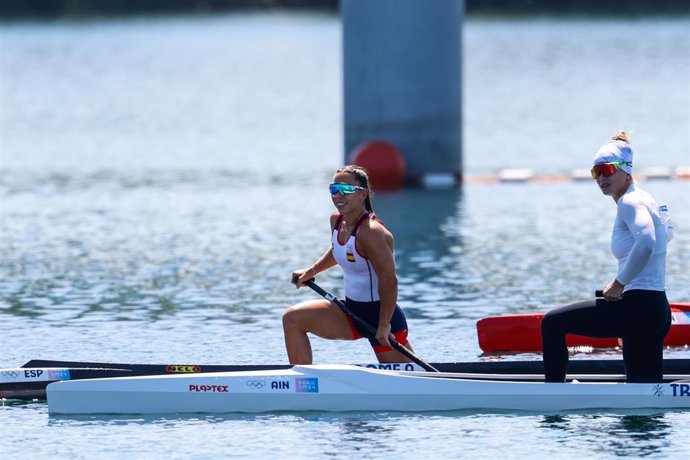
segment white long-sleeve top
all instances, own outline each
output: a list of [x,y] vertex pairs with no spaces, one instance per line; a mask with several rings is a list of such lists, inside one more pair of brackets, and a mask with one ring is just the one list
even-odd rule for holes
[[639,289],[661,291],[665,291],[666,245],[666,229],[659,212],[659,207],[652,196],[638,187],[633,183],[617,201],[617,213],[614,224],[611,241],[611,251],[618,260],[618,268],[616,279],[625,286],[624,291]]

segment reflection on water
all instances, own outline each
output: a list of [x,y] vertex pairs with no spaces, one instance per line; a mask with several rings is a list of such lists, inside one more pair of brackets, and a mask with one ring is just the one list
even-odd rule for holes
[[670,441],[667,438],[672,434],[671,425],[665,421],[664,415],[646,416],[632,416],[627,416],[621,417],[617,424],[612,425],[610,433],[612,437],[610,444],[610,449],[620,456],[646,456],[657,455],[670,445]]
[[[49,416],[48,425],[54,429],[63,430],[85,427],[94,435],[109,429],[119,430],[145,426],[146,432],[162,433],[171,429],[184,429],[206,438],[213,433],[235,433],[233,437],[224,437],[223,446],[238,453],[249,453],[271,438],[291,437],[293,442],[301,441],[307,450],[302,456],[318,457],[317,453],[338,456],[342,451],[364,453],[371,457],[388,455],[405,456],[432,446],[444,445],[444,457],[453,452],[474,458],[489,458],[483,450],[490,442],[493,451],[506,449],[520,458],[526,455],[586,451],[602,456],[640,457],[661,455],[665,452],[681,452],[683,447],[672,443],[674,428],[673,413],[626,414],[584,413],[541,415],[525,413],[501,415],[461,411],[423,414],[399,413],[364,413],[338,414],[322,413],[132,416]],[[190,451],[190,446],[180,446],[180,454]],[[243,433],[253,433],[253,437],[246,437]]]
[[[458,259],[463,252],[463,241],[461,232],[463,208],[463,191],[459,190],[407,190],[403,192],[377,197],[375,202],[380,214],[386,225],[394,233],[396,244],[396,257],[399,279],[401,301],[407,314],[414,318],[439,319],[452,317],[456,314],[450,310],[451,304],[448,294],[449,284],[460,285],[464,283],[472,291],[471,280],[466,280],[462,270],[457,270]],[[471,292],[458,292],[454,289],[457,296],[471,298]],[[456,276],[450,284],[447,274],[452,271]]]
[[[597,440],[591,444],[597,446],[592,449],[599,455],[613,455],[623,457],[642,457],[658,455],[671,445],[669,438],[673,432],[673,424],[668,422],[666,414],[654,413],[648,410],[649,414],[641,415],[636,414],[619,416],[603,415],[545,415],[539,424],[542,429],[561,431],[565,434],[575,435],[579,438]],[[563,439],[573,439],[569,435]]]

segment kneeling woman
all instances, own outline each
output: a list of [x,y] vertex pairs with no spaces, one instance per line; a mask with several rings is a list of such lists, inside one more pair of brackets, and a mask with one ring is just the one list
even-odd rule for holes
[[370,324],[376,331],[375,337],[332,302],[326,299],[306,301],[290,307],[283,315],[284,336],[290,364],[312,364],[312,351],[307,332],[328,339],[354,340],[365,337],[369,339],[379,362],[410,362],[408,358],[390,347],[389,337],[411,350],[407,337],[407,321],[402,311],[397,305],[397,280],[394,256],[394,240],[392,235],[374,215],[369,194],[369,182],[365,169],[350,165],[337,170],[329,187],[333,203],[336,209],[330,216],[330,224],[332,239],[331,247],[309,268],[298,270],[293,273],[298,287],[321,272],[338,264],[343,269],[345,288],[345,303],[352,313]]
[[659,206],[650,195],[638,187],[632,176],[632,151],[625,133],[619,132],[596,153],[592,174],[604,195],[611,196],[616,203],[617,209],[611,241],[611,249],[618,262],[617,277],[603,289],[603,298],[576,303],[546,313],[542,323],[543,356],[546,382],[563,382],[566,376],[568,356],[566,333],[601,338],[622,337],[625,370],[628,382],[660,382],[663,378],[663,340],[670,328],[671,314],[665,291],[665,265],[667,234],[667,224],[660,214]]

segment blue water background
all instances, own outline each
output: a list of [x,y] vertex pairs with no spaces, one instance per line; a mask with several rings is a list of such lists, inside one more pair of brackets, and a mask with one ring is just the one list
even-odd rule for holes
[[[337,16],[321,14],[258,13],[220,16],[0,24],[0,367],[15,367],[33,358],[168,363],[285,363],[281,321],[283,308],[316,295],[288,284],[291,270],[310,264],[328,245],[327,216],[333,207],[325,187],[342,158],[341,34]],[[464,27],[464,166],[467,176],[493,174],[504,168],[527,167],[544,174],[562,174],[588,166],[597,147],[617,129],[632,129],[637,168],[690,166],[690,18],[574,19],[469,19]],[[458,190],[411,190],[375,197],[376,210],[395,234],[401,304],[408,314],[414,348],[428,361],[541,359],[539,354],[483,355],[477,343],[475,321],[489,315],[535,312],[588,297],[612,278],[616,265],[607,248],[615,207],[590,181],[557,183],[469,184]],[[444,457],[493,458],[499,455],[564,458],[576,455],[684,458],[690,450],[688,413],[520,415],[510,414],[294,414],[288,415],[49,418],[44,402],[1,406],[0,451],[19,457],[203,458]],[[639,184],[669,206],[678,232],[668,251],[667,286],[671,301],[690,301],[690,180],[643,181]],[[368,344],[312,340],[316,363],[368,362],[374,358]],[[341,293],[341,276],[335,269],[318,280],[326,289]],[[574,353],[576,359],[619,358],[619,350]],[[687,348],[667,349],[666,357],[690,357]]]

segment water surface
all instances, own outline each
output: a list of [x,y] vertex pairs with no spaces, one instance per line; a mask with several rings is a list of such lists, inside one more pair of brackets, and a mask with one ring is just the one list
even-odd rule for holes
[[[332,207],[325,185],[342,158],[340,32],[337,17],[327,15],[259,14],[214,17],[0,24],[0,351],[0,367],[15,367],[33,358],[137,362],[286,363],[280,317],[286,306],[316,296],[308,289],[297,291],[288,283],[291,270],[309,265],[329,245],[327,219]],[[540,173],[563,173],[588,165],[597,147],[617,128],[635,128],[634,145],[638,167],[690,165],[688,18],[641,20],[469,20],[465,26],[464,101],[464,161],[467,174],[490,174],[506,167],[529,167]],[[607,250],[615,208],[589,181],[521,184],[473,184],[447,191],[408,190],[374,198],[377,211],[396,236],[401,305],[407,311],[415,350],[428,361],[540,359],[540,354],[483,355],[477,344],[475,321],[489,315],[534,312],[588,297],[612,278],[616,262]],[[25,457],[199,458],[448,457],[493,458],[497,455],[567,457],[587,451],[599,457],[685,457],[690,448],[685,431],[690,421],[687,413],[478,414],[474,413],[274,414],[250,416],[49,417],[45,403],[6,404],[1,407],[0,441],[4,454]],[[670,206],[678,234],[668,250],[668,291],[671,301],[690,301],[689,181],[642,181],[641,185]],[[372,361],[373,356],[367,343],[314,341],[315,362],[344,363]],[[323,288],[341,293],[341,277],[335,270],[318,278]],[[576,359],[620,358],[620,351],[576,352]],[[686,348],[671,348],[667,357],[690,357]]]

